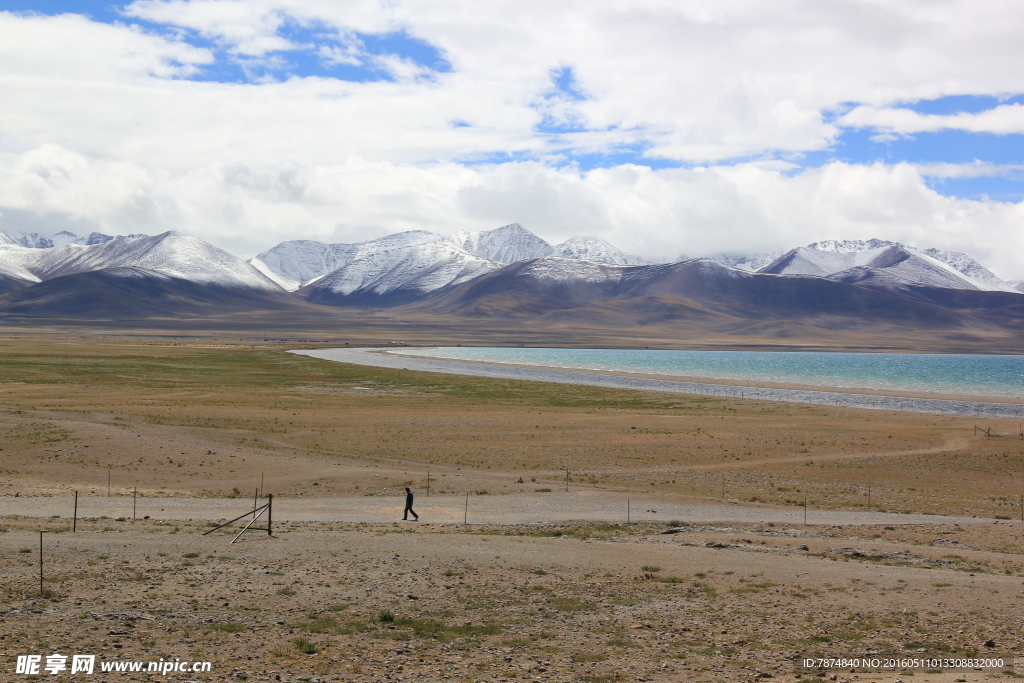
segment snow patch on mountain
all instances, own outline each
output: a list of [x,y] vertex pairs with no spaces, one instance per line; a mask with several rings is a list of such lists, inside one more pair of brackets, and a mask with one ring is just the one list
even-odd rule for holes
[[563,283],[582,282],[596,283],[601,282],[616,282],[621,279],[625,270],[624,266],[619,266],[562,257],[546,257],[530,260],[521,266],[516,273],[516,277],[531,277],[537,279]]

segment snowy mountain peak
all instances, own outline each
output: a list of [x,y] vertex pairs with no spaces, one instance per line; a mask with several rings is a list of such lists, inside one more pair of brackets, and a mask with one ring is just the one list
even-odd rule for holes
[[709,258],[716,262],[749,272],[757,272],[769,265],[782,256],[784,252],[780,251],[770,253],[751,255],[738,255],[720,254]]
[[98,244],[103,244],[114,240],[143,238],[149,236],[144,234],[136,234],[112,236],[97,232],[93,232],[86,236],[81,236],[68,231],[60,231],[52,238],[50,246],[60,246],[68,244],[73,244],[85,246],[90,246]]
[[807,245],[806,249],[825,252],[845,253],[860,252],[894,246],[905,246],[900,243],[877,239],[863,240],[836,240],[824,240]]
[[0,244],[16,245],[28,248],[50,248],[55,245],[51,240],[37,233],[25,233],[15,230],[7,230],[5,231],[0,231]]
[[458,284],[501,267],[498,263],[471,255],[443,239],[426,242],[413,243],[386,249],[372,249],[304,287],[303,291],[310,300],[325,301],[335,297],[356,294],[382,295],[392,293],[426,293],[451,284]]
[[555,247],[559,254],[567,258],[589,261],[613,265],[621,265],[632,266],[646,265],[650,263],[644,259],[630,255],[607,242],[598,238],[586,237],[573,237]]
[[90,245],[71,243],[45,248],[28,248],[18,245],[0,245],[0,272],[29,282],[39,282],[66,275],[118,268],[139,268],[198,283],[274,291],[281,291],[277,285],[244,261],[199,239],[171,232],[151,237],[146,236],[117,238]]
[[517,223],[513,223],[492,230],[475,232],[459,231],[448,238],[449,242],[472,255],[505,264],[513,263],[520,260],[548,256],[558,255],[558,251],[548,243]]
[[311,240],[296,240],[283,242],[251,259],[250,264],[289,292],[312,283],[358,260],[379,252],[405,249],[445,241],[441,235],[427,231],[406,231],[355,244],[328,244]]
[[757,272],[784,275],[813,275],[835,279],[846,282],[872,282],[894,287],[905,286],[922,286],[989,291],[1016,291],[1009,283],[1004,282],[973,259],[961,253],[929,249],[922,250],[885,240],[826,240],[788,251]]

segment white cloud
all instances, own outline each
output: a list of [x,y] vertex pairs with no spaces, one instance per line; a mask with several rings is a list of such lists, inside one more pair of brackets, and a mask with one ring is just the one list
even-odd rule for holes
[[993,164],[976,161],[971,163],[963,164],[941,163],[917,164],[913,165],[919,174],[926,177],[943,178],[970,178],[1019,176],[1024,170],[1024,164]]
[[840,118],[838,123],[844,126],[864,128],[875,128],[901,135],[906,135],[923,132],[936,132],[946,130],[958,130],[999,134],[1024,133],[1024,106],[1015,103],[1007,105],[1000,105],[978,113],[961,113],[946,115],[922,114],[904,107],[883,108],[868,106],[857,107]]
[[[824,238],[885,238],[969,252],[1007,276],[1022,276],[1022,205],[952,199],[930,190],[920,177],[964,177],[1009,171],[968,166],[835,165],[799,172],[786,159],[829,147],[844,126],[865,126],[895,136],[948,128],[1022,133],[1022,106],[1004,105],[975,115],[918,115],[898,103],[957,94],[1024,93],[1024,4],[910,0],[901,3],[727,0],[539,3],[455,0],[141,0],[126,7],[123,24],[102,24],[72,14],[51,17],[0,12],[0,209],[9,221],[55,221],[57,216],[112,232],[183,230],[249,255],[286,238],[358,240],[403,229],[483,229],[518,220],[554,242],[581,232],[602,237],[623,248],[650,257],[780,249]],[[188,81],[220,58],[248,64],[256,80],[262,66],[283,66],[297,50],[328,63],[382,67],[395,80],[359,83],[315,76],[246,84]],[[556,161],[563,152],[603,152],[626,146],[645,147],[650,155],[704,166],[664,171],[623,164],[585,173]],[[436,48],[452,68],[437,74],[396,55],[371,54],[353,36],[399,32]],[[582,100],[553,91],[552,74],[570,68]],[[288,39],[290,25],[332,39]],[[568,134],[541,130],[544,120],[572,127]],[[500,155],[535,160],[477,166]],[[186,40],[197,33],[216,48],[195,47]],[[759,161],[731,166],[715,165],[740,157]]]
[[865,239],[879,237],[915,245],[965,251],[1008,278],[1024,277],[1024,266],[1017,257],[1024,249],[1024,205],[946,198],[928,188],[911,164],[861,166],[836,163],[794,174],[750,164],[711,168],[652,170],[646,166],[625,165],[586,172],[529,162],[468,167],[450,162],[428,166],[348,159],[345,163],[310,167],[288,162],[271,166],[211,165],[173,173],[126,163],[90,158],[50,145],[0,156],[0,204],[5,214],[0,225],[30,231],[38,225],[56,226],[61,215],[78,229],[118,233],[178,230],[203,238],[240,255],[253,255],[289,238],[349,243],[412,228],[448,234],[460,229],[481,230],[517,220],[554,244],[579,234],[597,236],[633,253],[660,260],[719,253],[755,253],[788,248],[827,238]]
[[[353,154],[372,159],[429,162],[506,151],[553,152],[564,144],[606,148],[609,130],[630,143],[646,143],[652,156],[703,163],[770,152],[791,153],[827,149],[840,129],[824,115],[850,101],[872,105],[847,114],[841,121],[885,124],[905,113],[884,108],[893,102],[955,94],[1024,92],[1019,35],[1024,32],[1024,6],[931,1],[822,3],[806,0],[666,3],[649,0],[624,5],[596,2],[550,5],[497,0],[488,3],[303,0],[140,0],[124,9],[127,20],[138,19],[197,32],[239,58],[259,58],[300,48],[280,33],[290,23],[339,35],[402,31],[439,49],[454,69],[429,82],[410,77],[397,84],[338,83],[308,78],[285,86],[205,83],[198,89],[165,78],[186,75],[210,59],[210,51],[191,47],[173,32],[163,37],[77,18],[0,16],[0,84],[23,116],[17,127],[0,114],[0,127],[79,149],[153,160],[177,155],[182,134],[196,138],[205,158],[242,162],[289,158],[317,163]],[[569,66],[588,99],[540,112],[553,70]],[[580,124],[586,130],[564,139],[536,134],[545,113]],[[1017,113],[1012,106],[972,118],[975,128],[1017,126]],[[478,124],[453,133],[444,127],[453,119]],[[325,43],[312,49],[326,55],[345,48]],[[130,118],[131,139],[122,142],[125,118]],[[390,58],[395,74],[409,71]],[[146,74],[159,76],[142,81],[128,77]],[[44,86],[50,98],[32,97]],[[366,135],[338,135],[359,128]],[[55,93],[66,107],[52,106]]]

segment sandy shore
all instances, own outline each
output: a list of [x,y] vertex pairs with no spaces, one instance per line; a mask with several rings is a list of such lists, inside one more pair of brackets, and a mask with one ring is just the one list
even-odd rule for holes
[[446,360],[384,353],[387,349],[358,348],[340,349],[297,350],[292,353],[338,362],[387,368],[508,379],[582,385],[624,389],[717,396],[732,398],[798,403],[893,411],[998,418],[1024,419],[1024,404],[1009,402],[1004,399],[975,400],[977,397],[954,397],[932,398],[811,389],[793,389],[765,386],[662,379],[634,375],[562,370],[547,368]]

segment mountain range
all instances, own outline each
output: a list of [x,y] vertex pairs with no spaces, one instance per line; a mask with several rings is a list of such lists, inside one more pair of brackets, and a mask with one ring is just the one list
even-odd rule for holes
[[310,316],[327,309],[386,310],[438,320],[454,317],[469,320],[496,319],[615,328],[704,326],[726,332],[754,327],[777,329],[787,321],[820,329],[849,329],[873,325],[901,327],[1017,331],[1024,327],[1024,284],[1003,281],[973,259],[961,253],[911,247],[884,240],[817,242],[782,253],[695,259],[656,265],[597,239],[578,236],[553,246],[517,223],[491,230],[444,235],[413,230],[355,244],[329,244],[308,240],[286,241],[246,261],[193,237],[170,232],[155,236],[58,233],[49,239],[34,233],[0,232],[0,318],[140,319],[184,315],[211,316],[220,311],[302,311]]

